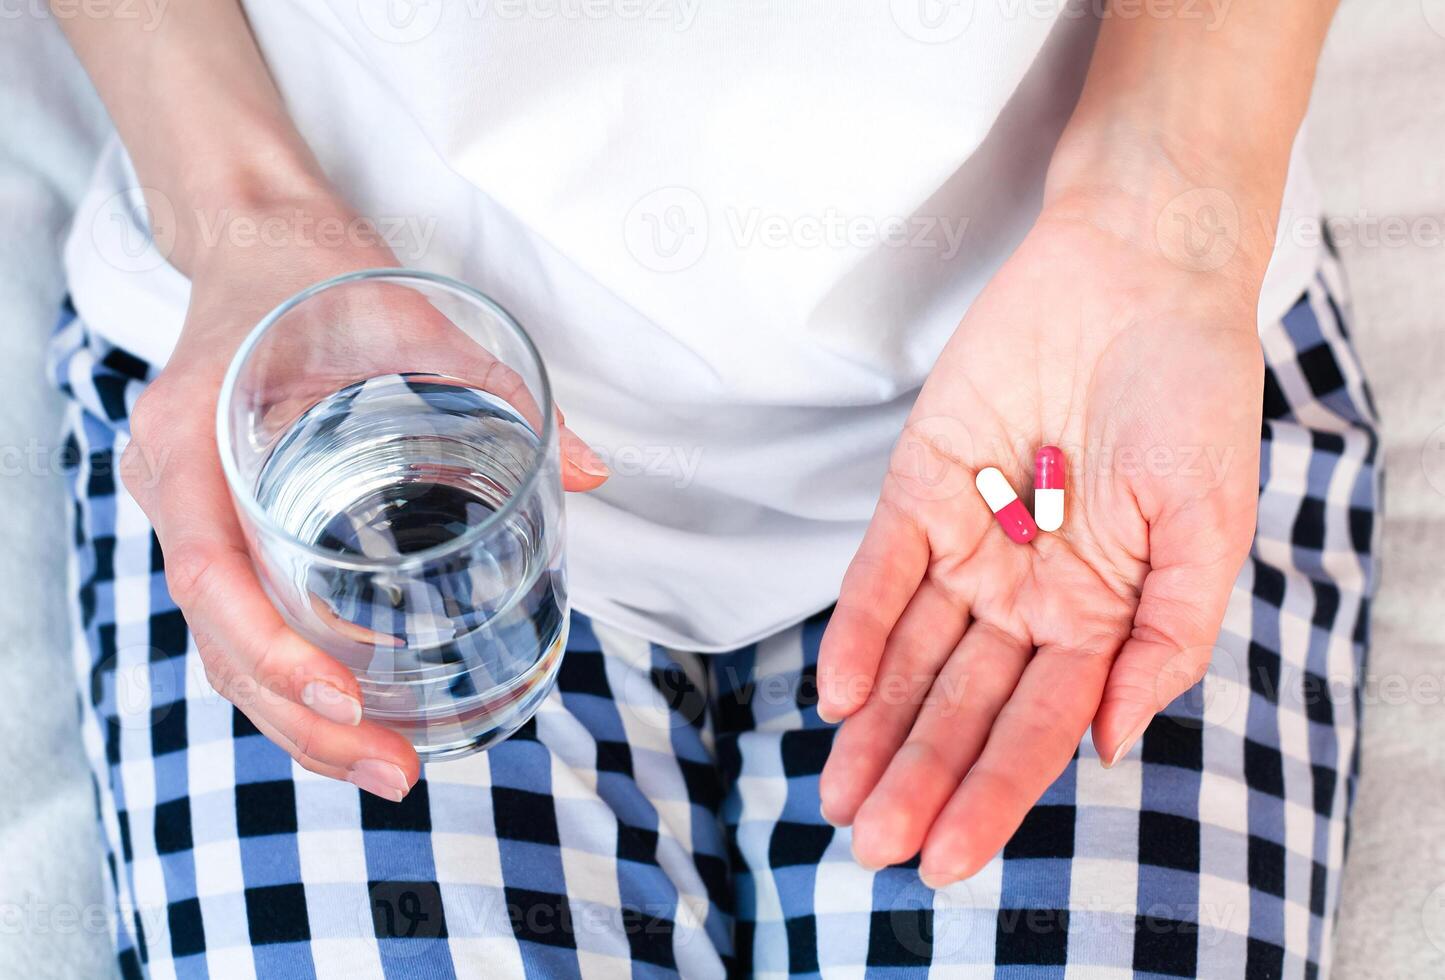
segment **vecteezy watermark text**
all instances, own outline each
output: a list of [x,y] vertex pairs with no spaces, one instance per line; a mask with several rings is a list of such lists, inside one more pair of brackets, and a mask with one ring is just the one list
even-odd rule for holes
[[138,22],[142,31],[153,31],[159,26],[170,0],[0,0],[0,20],[14,20],[28,17],[38,19],[50,16],[58,20],[95,19]]
[[968,224],[968,218],[937,215],[884,216],[848,215],[835,208],[828,208],[817,214],[785,215],[765,212],[757,207],[744,210],[730,209],[726,211],[727,225],[733,241],[741,247],[757,245],[767,248],[801,248],[866,249],[875,247],[928,249],[936,251],[941,259],[951,259],[959,253]]
[[126,272],[147,272],[168,261],[184,229],[199,246],[208,248],[223,244],[238,248],[387,248],[403,263],[418,263],[429,251],[438,223],[436,215],[386,214],[350,216],[317,215],[300,208],[259,213],[230,208],[179,210],[163,192],[148,187],[133,187],[119,191],[100,203],[87,206],[81,220],[88,220],[93,245],[98,255],[113,267]]
[[677,185],[655,189],[637,200],[623,219],[624,244],[638,263],[655,272],[680,272],[698,263],[714,237],[723,238],[738,250],[757,249],[805,251],[829,249],[834,250],[914,249],[930,252],[941,262],[955,259],[962,249],[970,219],[964,216],[944,214],[853,214],[833,206],[814,211],[783,212],[732,203],[711,207],[695,190]]
[[269,215],[262,218],[222,209],[213,213],[195,212],[199,242],[208,247],[224,242],[237,247],[282,247],[295,245],[326,248],[387,246],[401,258],[408,252],[417,257],[425,252],[434,234],[437,222],[436,216],[421,218],[414,215],[357,217],[346,220],[336,217],[316,217],[298,209],[290,215]]
[[486,20],[503,24],[558,21],[619,21],[639,25],[660,25],[678,33],[692,28],[702,0],[357,0],[358,15],[369,32],[384,43],[409,44],[431,37],[445,18],[454,24],[458,19],[477,21]]
[[[1089,18],[1096,20],[1173,20],[1202,22],[1204,31],[1215,32],[1222,26],[1233,0],[889,0],[889,12],[897,28],[911,39],[929,44],[943,44],[960,38],[976,23],[995,24],[999,22],[1012,23],[1027,19],[1043,22]],[[983,9],[987,3],[992,5],[992,11]]]

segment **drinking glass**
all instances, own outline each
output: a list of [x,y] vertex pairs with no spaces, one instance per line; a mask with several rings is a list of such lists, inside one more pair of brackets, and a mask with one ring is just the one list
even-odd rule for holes
[[412,270],[376,269],[339,276],[307,289],[283,303],[256,326],[238,351],[226,376],[218,404],[217,431],[222,463],[261,583],[289,626],[349,667],[360,681],[365,716],[406,736],[425,761],[486,749],[516,731],[536,710],[555,682],[568,626],[558,428],[546,372],[535,346],[519,324],[489,297],[448,277]]

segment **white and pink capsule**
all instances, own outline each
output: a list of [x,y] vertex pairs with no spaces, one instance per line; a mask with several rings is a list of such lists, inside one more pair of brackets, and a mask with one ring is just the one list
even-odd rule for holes
[[987,467],[977,472],[976,487],[1006,535],[1016,543],[1027,544],[1039,533],[1037,525],[1002,472],[995,467]]
[[1034,518],[1038,529],[1048,532],[1057,531],[1062,525],[1064,517],[1064,492],[1066,465],[1063,451],[1054,446],[1044,446],[1037,451],[1035,462]]
[[985,467],[976,475],[976,487],[1000,526],[1011,540],[1020,544],[1030,543],[1040,530],[1054,532],[1062,526],[1064,515],[1065,458],[1061,450],[1054,446],[1045,446],[1038,450],[1035,461],[1034,513],[1030,515],[1004,474],[995,467]]

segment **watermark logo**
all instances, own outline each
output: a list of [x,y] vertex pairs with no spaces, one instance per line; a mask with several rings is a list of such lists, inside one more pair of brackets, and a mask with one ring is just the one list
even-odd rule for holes
[[959,419],[951,416],[933,416],[908,421],[890,459],[890,474],[904,493],[918,500],[935,501],[950,499],[972,487],[975,480],[969,462],[973,457],[974,443],[967,425]]
[[1156,239],[1162,252],[1169,261],[1188,271],[1201,272],[1213,271],[1223,266],[1233,257],[1240,243],[1241,227],[1239,211],[1232,197],[1224,191],[1216,188],[1195,188],[1176,196],[1162,209],[1156,224]]
[[676,186],[657,189],[639,199],[629,211],[624,221],[624,240],[629,253],[643,266],[655,272],[678,272],[690,268],[702,258],[708,243],[709,219],[707,209],[701,197],[691,189]]
[[1227,727],[1237,714],[1248,689],[1238,658],[1229,650],[1216,646],[1190,648],[1179,651],[1165,663],[1155,680],[1155,705],[1160,709],[1169,707],[1167,719],[1185,728],[1198,729]]
[[1427,25],[1438,37],[1445,39],[1445,0],[1420,0],[1422,15]]
[[1422,927],[1428,941],[1440,952],[1445,953],[1445,883],[1432,890],[1422,905],[1421,914]]
[[145,646],[132,646],[119,651],[98,665],[93,674],[108,686],[103,703],[109,717],[120,730],[127,731],[148,730],[165,720],[171,709],[186,694],[187,657]]
[[890,0],[889,7],[893,21],[906,36],[921,43],[936,44],[946,43],[962,36],[971,25],[975,11],[975,0]]
[[402,44],[414,43],[431,35],[439,24],[443,15],[445,0],[357,0],[358,14],[362,22],[373,35],[384,42]]
[[[447,936],[446,917],[439,887],[435,882],[386,880],[372,883],[368,889],[368,901],[357,908],[359,935],[374,935],[379,940],[435,940]],[[432,947],[426,942],[387,942],[386,955],[390,958],[409,958],[422,954]]]
[[138,273],[149,272],[165,264],[174,248],[178,229],[178,217],[174,207],[166,195],[154,188],[137,187],[118,191],[97,206],[90,218],[91,241],[97,253],[106,263],[123,272]]
[[681,664],[662,665],[641,663],[629,665],[626,670],[618,702],[619,710],[632,722],[662,731],[701,725],[706,715],[707,701]]
[[887,926],[898,946],[924,962],[931,958],[936,962],[948,962],[964,950],[973,931],[975,920],[996,919],[998,912],[980,905],[968,880],[961,880],[941,889],[920,893],[911,889],[894,897],[885,913]]

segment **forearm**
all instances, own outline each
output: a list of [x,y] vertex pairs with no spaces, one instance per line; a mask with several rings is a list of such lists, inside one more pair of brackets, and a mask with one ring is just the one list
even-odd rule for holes
[[1205,9],[1175,4],[1165,15],[1151,15],[1152,6],[1132,0],[1115,0],[1102,24],[1083,93],[1051,163],[1047,195],[1054,204],[1066,198],[1082,206],[1093,196],[1138,200],[1139,213],[1119,218],[1153,230],[1170,202],[1194,189],[1209,189],[1222,204],[1237,209],[1239,248],[1226,268],[1250,280],[1261,279],[1272,250],[1274,227],[1294,138],[1307,106],[1317,60],[1337,0],[1277,0],[1226,4],[1216,15]]
[[121,136],[148,196],[162,194],[178,218],[170,261],[184,272],[190,272],[204,222],[197,219],[225,208],[243,210],[277,201],[304,200],[325,192],[325,177],[290,119],[236,0],[173,0],[155,25],[134,18],[99,16],[57,18],[97,88]]

